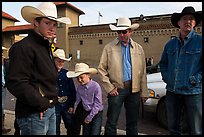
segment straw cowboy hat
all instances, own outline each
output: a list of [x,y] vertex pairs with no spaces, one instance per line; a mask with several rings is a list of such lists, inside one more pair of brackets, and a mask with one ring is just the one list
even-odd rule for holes
[[191,6],[188,6],[184,8],[181,13],[173,13],[171,17],[171,21],[173,25],[174,26],[178,28],[180,28],[178,25],[178,21],[179,21],[181,17],[187,14],[191,14],[194,15],[196,23],[195,27],[196,26],[200,23],[200,22],[202,19],[202,14],[194,11],[196,10]]
[[52,20],[56,20],[55,21],[67,24],[71,24],[71,20],[69,18],[65,17],[57,18],[57,10],[56,5],[52,2],[42,2],[39,6],[35,8],[36,7],[28,6],[24,6],[21,10],[21,14],[22,16],[27,22],[32,23],[33,23],[34,19],[38,17],[45,17]]
[[131,22],[129,18],[123,17],[119,17],[118,22],[117,20],[117,25],[116,26],[111,24],[109,26],[111,30],[117,30],[115,31],[120,30],[133,29],[137,29],[139,26],[139,24],[137,23],[131,25]]
[[53,52],[53,56],[57,58],[61,59],[65,61],[70,61],[72,57],[71,56],[68,60],[65,56],[65,53],[63,49],[57,49],[57,50]]
[[75,66],[75,71],[68,71],[66,75],[67,75],[68,78],[71,78],[76,77],[80,75],[85,73],[96,74],[97,73],[97,69],[93,68],[89,68],[89,66],[87,64],[83,63],[77,63]]

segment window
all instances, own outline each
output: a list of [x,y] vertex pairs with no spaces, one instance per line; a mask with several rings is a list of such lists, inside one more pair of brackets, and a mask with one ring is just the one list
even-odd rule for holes
[[148,37],[144,37],[144,43],[148,43],[148,39],[150,39]]
[[83,45],[83,40],[80,40],[80,45]]
[[101,40],[99,40],[99,45],[102,45],[103,43],[103,41]]
[[63,23],[58,22],[57,24],[57,28],[62,28],[64,26]]

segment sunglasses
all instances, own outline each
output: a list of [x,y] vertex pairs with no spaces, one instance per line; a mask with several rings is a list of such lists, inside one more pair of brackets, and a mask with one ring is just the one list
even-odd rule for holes
[[117,33],[119,34],[123,33],[121,34],[125,34],[129,31],[125,30],[118,30]]

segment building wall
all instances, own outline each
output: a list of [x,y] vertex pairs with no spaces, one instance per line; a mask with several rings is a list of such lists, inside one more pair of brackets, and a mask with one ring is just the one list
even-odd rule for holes
[[[105,45],[112,40],[117,37],[117,33],[115,32],[105,32],[101,33],[79,34],[69,35],[69,48],[70,48],[69,52],[73,55],[73,59],[69,64],[69,68],[72,70],[76,62],[84,62],[89,64],[90,66],[97,67],[101,57],[102,51]],[[152,28],[153,29],[143,30],[134,30],[132,36],[133,40],[140,44],[143,48],[146,56],[148,58],[153,56],[154,58],[154,64],[157,64],[159,61],[164,47],[167,42],[168,41],[174,36],[178,35],[179,29],[175,28],[158,29]],[[202,27],[200,26],[195,29],[199,34],[202,34]],[[80,50],[80,59],[77,59],[77,50]],[[144,37],[148,37],[148,43],[144,43]],[[98,44],[100,39],[104,42],[103,43],[102,45]],[[80,45],[80,40],[83,40],[83,45]]]
[[2,19],[2,29],[3,29],[8,26],[14,26],[15,22],[14,21],[3,18]]

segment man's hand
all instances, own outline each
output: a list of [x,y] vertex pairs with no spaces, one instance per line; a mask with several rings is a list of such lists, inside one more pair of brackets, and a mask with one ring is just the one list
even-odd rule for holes
[[42,120],[44,112],[40,112],[40,120]]
[[149,97],[141,97],[143,103],[145,103],[148,98]]
[[118,96],[119,94],[117,90],[117,88],[114,88],[110,93],[109,91],[109,95],[114,96]]

